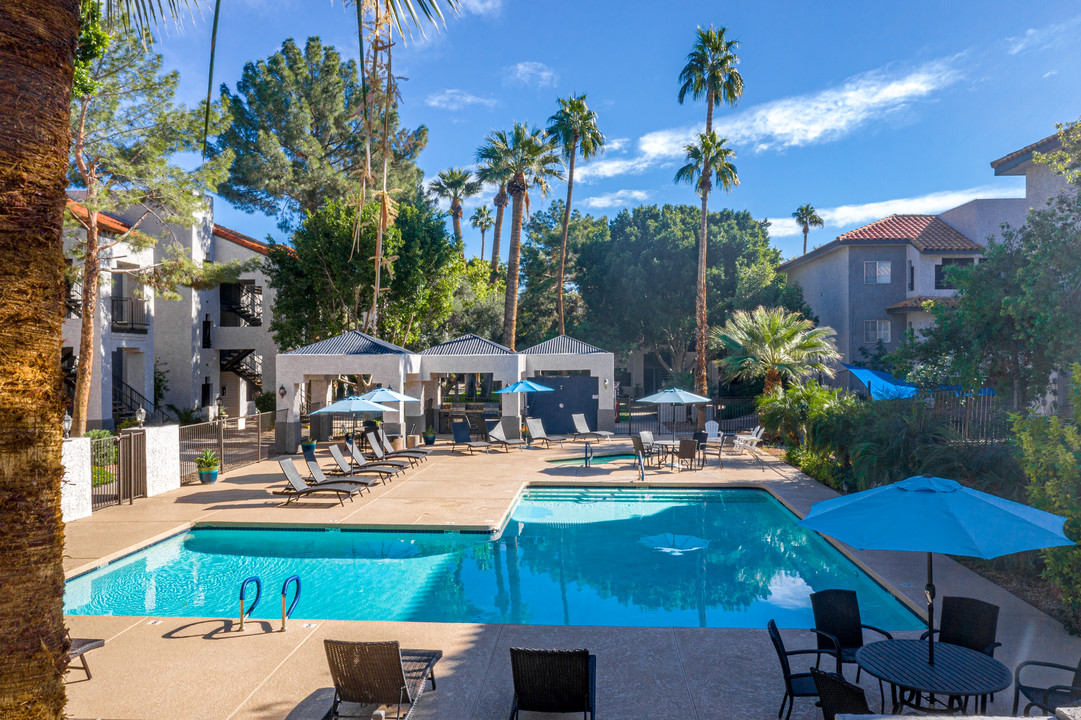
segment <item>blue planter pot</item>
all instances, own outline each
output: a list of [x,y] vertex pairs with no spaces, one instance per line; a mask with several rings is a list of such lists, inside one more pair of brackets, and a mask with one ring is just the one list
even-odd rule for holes
[[219,469],[215,469],[209,470],[201,470],[203,469],[198,470],[200,482],[204,484],[215,484],[218,480]]
[[435,435],[423,435],[422,437],[425,445],[434,445],[436,437]]

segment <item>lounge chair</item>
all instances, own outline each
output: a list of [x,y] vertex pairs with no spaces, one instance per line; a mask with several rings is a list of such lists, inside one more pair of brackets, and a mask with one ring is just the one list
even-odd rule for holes
[[310,486],[306,484],[297,471],[292,458],[279,459],[279,464],[289,484],[282,490],[273,491],[272,494],[286,496],[286,505],[293,500],[313,494],[331,492],[336,493],[340,504],[344,506],[343,497],[349,497],[352,501],[352,496],[360,492],[362,488],[358,483],[338,482],[328,482]]
[[345,457],[337,445],[331,445],[329,449],[332,457],[338,467],[338,471],[331,473],[336,477],[355,479],[361,474],[369,474],[378,475],[381,481],[385,483],[385,479],[394,475],[400,470],[394,467],[369,463],[362,467],[356,468],[352,465],[351,461]]
[[91,680],[92,676],[88,666],[85,654],[91,650],[105,646],[105,639],[72,638],[69,631],[67,638],[70,644],[67,654],[68,668],[72,667],[71,663],[76,659],[80,659],[81,663],[81,668],[86,674],[87,680]]
[[408,453],[412,453],[426,456],[430,453],[435,451],[435,448],[419,446],[400,451],[394,450],[389,438],[380,426],[378,434],[380,440],[385,451],[389,454],[397,452]]
[[453,440],[451,444],[451,450],[455,451],[458,446],[463,446],[472,454],[475,449],[478,450],[483,449],[486,453],[491,444],[486,441],[476,441],[471,439],[471,437],[468,423],[463,420],[453,420],[451,426]]
[[[383,642],[355,642],[324,639],[324,645],[336,694],[330,714],[332,718],[342,717],[340,710],[341,702],[356,703],[371,706],[396,706],[396,719],[408,720],[413,714],[430,678],[432,690],[436,689],[434,666],[442,656],[442,652],[437,650],[401,649],[397,641]],[[409,704],[409,710],[402,717],[402,706]]]
[[858,686],[848,682],[836,675],[813,668],[810,671],[819,697],[824,720],[834,720],[838,714],[868,715],[872,714],[867,702],[864,690]]
[[[796,655],[815,654],[820,658],[823,653],[836,657],[836,674],[841,677],[841,663],[839,646],[834,639],[832,649],[814,649],[787,651],[774,620],[772,618],[767,625],[768,632],[778,657],[782,670],[785,688],[785,693],[777,718],[784,716],[786,720],[790,718],[794,703],[794,699],[798,697],[818,697],[818,692],[813,677],[810,672],[796,673],[792,671],[789,658]],[[825,634],[812,629],[820,638]],[[785,715],[786,705],[788,709]]]
[[550,436],[546,433],[542,419],[538,418],[526,418],[526,424],[533,444],[543,442],[546,448],[550,448],[552,443],[557,443],[562,447],[563,442],[567,440],[565,436]]
[[354,442],[350,448],[351,452],[352,458],[358,465],[358,469],[375,468],[381,468],[395,471],[389,475],[391,479],[407,467],[409,463],[403,463],[399,461],[393,463],[389,462],[370,462],[362,453],[357,442]]
[[514,693],[510,720],[515,720],[521,711],[547,713],[583,713],[583,717],[595,718],[596,680],[596,657],[584,649],[574,650],[543,650],[516,648],[511,647],[510,651]]
[[761,441],[764,430],[763,426],[758,425],[752,433],[748,434],[740,434],[736,435],[733,443],[733,448],[738,450],[740,455],[747,449],[757,456],[758,450],[758,446]]
[[[360,477],[360,475],[336,477],[332,480],[325,475],[318,463],[307,461],[307,465],[312,477],[312,481],[308,487],[313,487],[328,483],[332,483],[355,484],[368,489],[376,482],[375,478]],[[382,475],[379,480],[383,481]]]
[[366,437],[371,451],[369,457],[373,462],[377,462],[382,464],[395,465],[404,468],[416,466],[418,463],[418,457],[407,457],[394,459],[390,459],[384,450],[375,432],[367,432]]
[[[1024,709],[1024,715],[1028,715],[1029,710],[1035,707],[1045,714],[1054,715],[1057,708],[1081,704],[1081,661],[1076,668],[1066,665],[1040,661],[1026,661],[1017,666],[1015,673],[1015,691],[1012,715],[1017,717],[1020,697],[1023,695],[1029,702]],[[1023,684],[1021,677],[1023,669],[1030,666],[1073,672],[1072,679],[1066,684],[1054,685],[1047,687],[1040,687]]]
[[489,442],[501,446],[508,451],[512,447],[517,447],[520,449],[525,446],[524,440],[512,438],[508,439],[503,428],[502,421],[497,421],[488,432]]
[[[422,450],[418,448],[395,450],[388,436],[380,428],[375,434],[374,440],[378,443],[381,450],[386,458],[402,458],[410,460],[423,461],[427,459],[428,451]],[[374,438],[369,438],[370,443]]]
[[578,440],[584,437],[595,437],[603,439],[609,439],[615,434],[611,432],[598,430],[596,431],[590,430],[583,414],[572,414],[572,420],[575,428],[574,439]]

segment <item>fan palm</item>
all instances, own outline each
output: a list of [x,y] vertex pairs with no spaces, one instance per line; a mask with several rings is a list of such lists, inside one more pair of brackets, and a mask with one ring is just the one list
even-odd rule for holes
[[736,311],[723,328],[715,328],[710,335],[715,348],[727,354],[718,363],[729,380],[750,380],[765,377],[764,394],[769,395],[786,379],[793,380],[818,372],[831,377],[835,373],[828,363],[841,358],[833,339],[835,331],[827,326],[815,327],[814,323],[797,313],[791,313],[782,308],[765,308],[760,306],[753,311]]
[[480,192],[482,186],[480,182],[474,179],[470,171],[462,168],[452,168],[438,173],[437,179],[431,183],[430,192],[437,197],[449,200],[455,239],[462,244],[461,219],[463,215],[462,200],[468,197],[474,196]]
[[505,166],[510,175],[506,189],[512,200],[512,215],[502,343],[513,350],[515,346],[519,271],[523,215],[529,211],[530,200],[529,189],[535,187],[545,198],[549,191],[549,179],[562,179],[561,163],[555,138],[547,138],[542,130],[516,123],[510,133],[494,133],[488,136],[484,145],[478,150],[477,159],[480,164],[497,164]]
[[476,229],[480,230],[482,238],[482,242],[480,256],[482,260],[484,258],[485,240],[486,231],[492,227],[494,223],[489,207],[485,205],[477,208],[474,212],[470,219],[471,225]]
[[493,281],[497,273],[500,254],[501,231],[505,208],[510,203],[506,187],[512,176],[499,149],[508,147],[509,143],[505,131],[495,131],[487,139],[485,145],[477,151],[477,158],[486,157],[477,169],[477,176],[480,181],[499,187],[492,201],[496,208],[490,276]]
[[572,198],[574,172],[576,156],[580,150],[583,159],[588,159],[596,155],[605,144],[605,138],[598,128],[596,113],[589,109],[586,100],[586,94],[559,99],[560,110],[549,118],[547,132],[548,136],[557,140],[567,163],[567,198],[564,210],[557,288],[557,310],[560,335],[565,333],[563,300],[566,256]]
[[[733,106],[743,93],[743,79],[736,66],[740,61],[735,52],[739,45],[739,41],[727,39],[725,26],[716,31],[712,26],[707,30],[698,27],[696,41],[679,76],[680,84],[678,99],[681,104],[689,94],[695,100],[705,98],[707,109],[705,135],[712,135],[713,108],[723,101]],[[707,224],[709,182],[701,188],[702,205],[697,268],[697,295],[696,390],[700,393],[707,392],[706,363],[707,334],[708,330],[706,302]],[[709,163],[713,156],[703,152],[700,176],[708,180],[711,174]]]
[[[62,668],[67,654],[63,613],[63,529],[60,506],[63,393],[60,357],[64,288],[63,220],[66,197],[73,68],[80,44],[81,9],[97,9],[99,4],[76,0],[10,0],[0,5],[0,106],[6,114],[0,130],[0,194],[7,200],[0,204],[0,325],[6,330],[0,338],[0,443],[5,452],[0,468],[0,520],[3,560],[0,564],[0,600],[6,616],[0,626],[0,718],[63,718],[65,699]],[[105,27],[141,33],[193,10],[198,0],[102,0]],[[400,23],[419,25],[420,18],[440,19],[439,0],[395,0],[390,4]],[[458,0],[441,0],[454,9]]]
[[811,204],[806,204],[799,207],[792,215],[798,225],[801,227],[803,235],[803,254],[807,253],[807,238],[811,227],[824,227],[824,220],[818,215],[815,208]]

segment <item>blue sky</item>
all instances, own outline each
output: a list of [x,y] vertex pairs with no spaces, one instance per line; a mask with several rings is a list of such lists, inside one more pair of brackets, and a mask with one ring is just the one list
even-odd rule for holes
[[[1081,117],[1081,67],[1074,39],[1081,34],[1081,7],[1072,2],[809,2],[646,2],[463,0],[463,10],[442,28],[395,47],[394,68],[404,76],[402,114],[404,126],[428,125],[431,141],[419,160],[427,178],[448,167],[472,166],[475,149],[487,133],[523,121],[543,126],[562,96],[586,91],[609,143],[604,155],[577,167],[574,204],[584,212],[611,217],[622,208],[645,203],[698,203],[691,188],[672,183],[685,141],[705,123],[703,103],[677,103],[678,76],[699,25],[725,26],[738,41],[745,91],[736,108],[718,107],[714,125],[735,150],[740,187],[711,195],[710,209],[729,207],[774,220],[771,235],[786,257],[798,254],[803,239],[789,214],[802,203],[813,203],[828,223],[810,234],[810,246],[825,244],[839,233],[893,213],[935,213],[977,197],[1017,197],[1024,193],[1020,178],[995,178],[988,162],[1055,132],[1054,123]],[[267,57],[286,39],[317,35],[352,58],[358,54],[354,15],[339,2],[308,0],[223,0],[214,83],[235,85],[245,62]],[[205,95],[210,17],[165,32],[157,47],[181,74],[181,100],[193,103]],[[252,236],[285,239],[272,219],[235,210],[217,200],[217,221]],[[468,253],[479,253],[480,234],[464,223]],[[466,204],[466,220],[476,205],[492,202],[488,192]],[[565,197],[565,184],[556,183],[551,197]],[[534,197],[535,210],[546,203]]]

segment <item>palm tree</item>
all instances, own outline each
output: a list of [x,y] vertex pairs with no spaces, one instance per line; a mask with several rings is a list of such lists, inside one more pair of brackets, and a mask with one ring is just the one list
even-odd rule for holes
[[[707,109],[705,134],[712,134],[713,107],[724,101],[732,106],[737,102],[743,91],[743,78],[735,67],[740,62],[735,52],[740,42],[726,39],[726,28],[714,29],[711,25],[708,31],[698,27],[696,42],[679,77],[681,83],[678,98],[681,105],[688,94],[695,100],[705,97]],[[702,195],[702,213],[698,252],[697,279],[697,321],[696,390],[703,394],[707,391],[706,364],[706,351],[708,326],[706,316],[706,264],[708,187],[704,187]],[[708,163],[710,156],[705,153],[700,176],[708,179],[711,173]]]
[[[4,622],[0,623],[0,718],[63,718],[65,699],[62,669],[67,648],[63,616],[63,528],[60,505],[63,392],[60,359],[65,264],[62,236],[66,197],[73,70],[79,43],[81,8],[93,13],[99,5],[72,0],[11,0],[0,4],[0,102],[6,116],[0,126],[0,192],[0,293],[0,420],[0,443],[4,458],[0,465],[0,539],[0,600],[4,609]],[[106,26],[140,34],[180,15],[184,7],[198,2],[107,0],[101,3]],[[403,0],[390,4],[405,23],[438,14],[437,0]]]
[[494,131],[487,140],[487,144],[478,150],[477,157],[489,157],[478,168],[476,177],[483,182],[498,186],[498,191],[493,200],[496,209],[490,277],[493,281],[498,273],[500,253],[501,230],[505,208],[510,203],[506,187],[512,176],[498,150],[510,146],[505,131]]
[[801,227],[803,234],[803,254],[807,253],[807,238],[811,227],[824,227],[824,220],[818,215],[815,208],[811,204],[806,204],[799,207],[792,215],[796,222]]
[[[438,173],[437,179],[431,183],[430,192],[437,197],[449,200],[455,238],[459,243],[463,242],[461,227],[461,219],[463,215],[462,200],[468,197],[474,196],[480,192],[482,186],[480,181],[473,179],[471,171],[461,168],[452,168]],[[462,250],[464,256],[464,244]]]
[[833,339],[835,332],[831,327],[815,327],[814,323],[797,313],[791,313],[782,308],[765,308],[760,306],[753,311],[736,311],[723,328],[716,328],[711,333],[711,341],[715,348],[728,354],[719,363],[729,380],[750,380],[765,377],[764,394],[769,395],[787,379],[791,380],[805,377],[816,371],[832,378],[834,371],[827,363],[841,358]]
[[482,237],[482,241],[480,257],[483,261],[484,256],[485,242],[485,232],[495,224],[488,206],[484,205],[477,208],[474,212],[470,219],[472,227],[480,230]]
[[567,198],[564,211],[561,240],[560,261],[557,286],[557,310],[560,335],[565,333],[563,300],[566,256],[572,198],[575,161],[579,149],[584,160],[596,155],[605,144],[605,138],[598,128],[596,115],[586,104],[586,94],[582,94],[559,99],[560,107],[559,111],[550,117],[547,132],[548,136],[557,140],[561,147],[564,159],[568,162],[567,181]]
[[503,336],[502,343],[514,351],[516,330],[521,231],[524,213],[528,213],[530,201],[529,192],[530,187],[536,188],[545,198],[549,191],[548,179],[562,179],[561,164],[555,139],[546,137],[542,130],[535,128],[531,129],[521,123],[516,123],[510,133],[492,133],[477,153],[478,164],[504,165],[510,174],[507,191],[512,200],[512,218],[506,289]]

